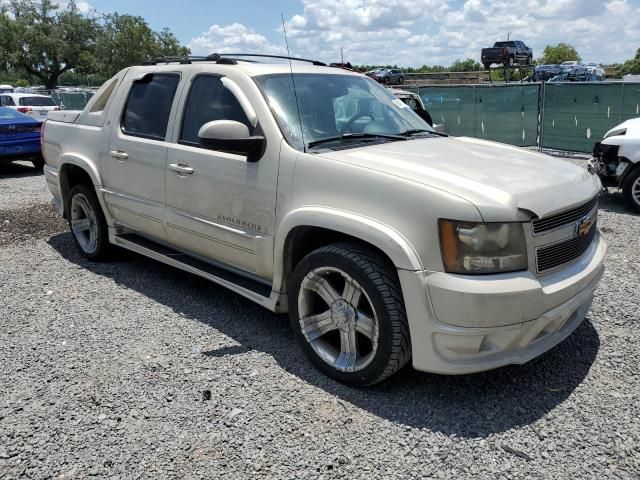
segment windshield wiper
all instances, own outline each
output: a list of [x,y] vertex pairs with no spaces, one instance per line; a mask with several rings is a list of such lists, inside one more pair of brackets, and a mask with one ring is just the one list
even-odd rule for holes
[[405,140],[409,139],[405,136],[400,135],[384,134],[360,133],[346,133],[341,135],[322,139],[314,141],[308,143],[307,147],[312,148],[316,146],[321,144],[339,141],[357,139],[382,138],[386,139],[397,140]]
[[412,129],[401,133],[401,135],[408,136],[409,136],[422,133],[426,133],[438,136],[447,137],[448,137],[448,135],[444,133],[438,132],[433,130],[421,129]]

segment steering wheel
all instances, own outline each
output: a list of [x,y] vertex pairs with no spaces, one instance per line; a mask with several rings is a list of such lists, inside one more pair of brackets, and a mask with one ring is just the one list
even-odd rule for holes
[[348,132],[349,130],[357,120],[364,117],[369,117],[372,121],[376,118],[372,115],[374,114],[366,113],[358,113],[349,120],[348,121],[343,128],[341,132],[343,134]]

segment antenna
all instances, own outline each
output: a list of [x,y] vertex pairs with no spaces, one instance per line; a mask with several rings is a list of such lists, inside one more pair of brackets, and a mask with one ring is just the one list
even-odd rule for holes
[[284,16],[281,12],[281,17],[286,48],[290,66],[291,77],[298,116],[300,129],[300,134],[302,141],[303,147],[303,151],[306,152],[306,144],[304,138],[303,128],[300,109],[295,82],[292,65],[291,55],[290,54],[287,36],[285,23]]

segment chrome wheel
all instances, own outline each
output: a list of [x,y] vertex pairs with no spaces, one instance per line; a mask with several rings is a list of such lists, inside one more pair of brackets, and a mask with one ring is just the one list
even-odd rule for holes
[[638,176],[633,183],[631,187],[631,196],[634,202],[639,206],[640,206],[640,176]]
[[70,223],[72,232],[76,239],[79,245],[85,253],[90,254],[96,251],[98,244],[98,228],[96,214],[86,196],[81,193],[77,193],[71,198],[70,219]]
[[378,348],[379,326],[376,314],[371,300],[361,285],[353,278],[342,270],[332,267],[322,267],[313,270],[304,277],[298,296],[299,323],[303,336],[320,358],[329,365],[342,372],[354,372],[365,368],[373,359]]

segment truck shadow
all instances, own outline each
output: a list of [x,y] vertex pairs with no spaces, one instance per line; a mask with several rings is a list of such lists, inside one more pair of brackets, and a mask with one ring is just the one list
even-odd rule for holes
[[557,347],[529,363],[472,375],[446,376],[422,373],[407,367],[380,386],[360,390],[338,384],[315,370],[296,346],[285,315],[276,315],[225,289],[192,275],[135,254],[126,254],[123,261],[102,264],[88,262],[77,253],[69,234],[58,234],[47,241],[66,260],[114,281],[120,285],[138,292],[184,316],[200,322],[221,332],[235,341],[237,345],[202,352],[214,367],[218,358],[230,355],[243,355],[251,351],[260,351],[272,356],[283,369],[345,402],[350,403],[381,418],[415,428],[423,428],[461,437],[484,437],[516,427],[533,424],[564,401],[584,379],[595,359],[599,348],[599,337],[590,320],[585,320],[571,336]]
[[612,189],[610,193],[604,193],[599,196],[599,209],[608,212],[622,214],[632,216],[637,216],[639,215],[630,208],[626,203],[622,195],[621,191],[619,191]]
[[20,161],[19,163],[16,161],[0,161],[0,179],[7,178],[14,178],[23,177],[38,176],[43,174],[42,169],[37,169],[28,161]]

